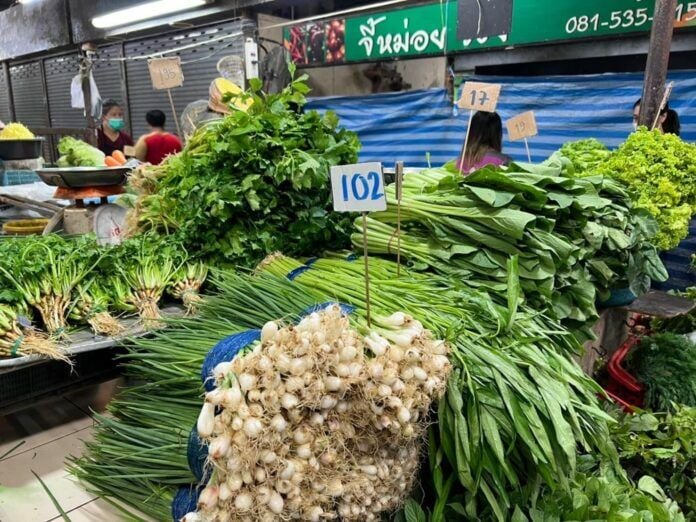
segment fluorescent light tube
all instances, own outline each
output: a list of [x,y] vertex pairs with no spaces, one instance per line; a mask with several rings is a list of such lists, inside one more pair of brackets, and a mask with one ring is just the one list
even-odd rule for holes
[[131,7],[115,11],[93,18],[91,23],[98,28],[108,28],[125,25],[137,22],[171,14],[204,5],[209,2],[206,0],[156,0]]

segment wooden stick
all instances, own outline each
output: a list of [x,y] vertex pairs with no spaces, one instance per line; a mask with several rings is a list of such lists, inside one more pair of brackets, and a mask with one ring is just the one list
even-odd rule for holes
[[673,86],[673,82],[670,82],[667,86],[664,93],[660,106],[658,110],[654,121],[650,130],[654,130],[656,128],[660,118],[662,111],[666,105],[670,97]]
[[364,254],[365,274],[365,284],[366,306],[366,318],[368,327],[371,327],[371,319],[370,296],[369,271],[368,250],[367,227],[367,212],[362,212],[363,241],[364,249],[363,256]]
[[532,162],[531,157],[530,151],[527,138],[525,136],[524,141],[529,164],[530,163]]
[[395,168],[396,178],[396,187],[397,209],[397,278],[400,278],[400,263],[401,255],[400,248],[401,240],[400,236],[401,228],[401,204],[402,194],[403,172],[403,162],[398,161]]
[[181,131],[179,120],[176,112],[174,103],[171,91],[171,89],[167,89],[167,91],[170,103],[171,108],[174,118],[177,130],[177,133],[179,137],[183,138]]
[[463,174],[464,158],[465,158],[466,150],[468,143],[469,135],[472,122],[474,113],[473,108],[470,112],[469,119],[466,132],[464,145],[461,156],[459,170],[460,174]]

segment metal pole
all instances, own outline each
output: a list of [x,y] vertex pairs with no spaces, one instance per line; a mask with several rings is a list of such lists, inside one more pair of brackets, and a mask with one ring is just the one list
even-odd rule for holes
[[649,49],[646,68],[645,79],[641,101],[639,119],[639,125],[645,126],[649,128],[658,116],[661,106],[665,85],[676,10],[676,0],[655,0],[655,7],[651,32]]
[[10,121],[16,121],[16,117],[15,106],[13,98],[13,91],[11,79],[11,74],[9,65],[7,61],[3,62],[3,68],[6,86],[8,97],[9,105]]
[[86,140],[93,146],[97,147],[97,137],[96,133],[97,125],[92,113],[92,97],[90,80],[92,68],[92,56],[95,50],[92,44],[83,44],[82,49],[83,53],[81,59],[81,65],[80,69],[81,77],[81,83],[84,101],[85,111],[87,126],[87,131]]

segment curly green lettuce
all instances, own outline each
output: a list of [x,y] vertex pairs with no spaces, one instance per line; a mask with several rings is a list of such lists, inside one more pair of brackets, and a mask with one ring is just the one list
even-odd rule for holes
[[594,169],[596,173],[610,176],[623,182],[629,187],[637,206],[647,209],[655,218],[659,226],[659,231],[654,242],[659,249],[668,250],[677,246],[688,234],[689,222],[696,210],[696,146],[685,142],[675,135],[652,131],[643,128],[632,134],[612,155]]

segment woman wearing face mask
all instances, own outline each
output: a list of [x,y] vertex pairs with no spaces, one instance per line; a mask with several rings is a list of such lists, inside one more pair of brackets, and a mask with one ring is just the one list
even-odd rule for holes
[[[667,103],[660,113],[658,120],[658,125],[655,127],[664,133],[680,135],[680,122],[678,114],[675,110],[669,108]],[[641,99],[638,99],[633,106],[633,122],[634,130],[637,130]]]
[[118,150],[123,152],[124,146],[133,146],[133,141],[131,137],[122,130],[125,126],[123,109],[116,101],[108,100],[102,104],[102,116],[101,125],[98,130],[98,147],[105,155],[110,156],[114,151]]

